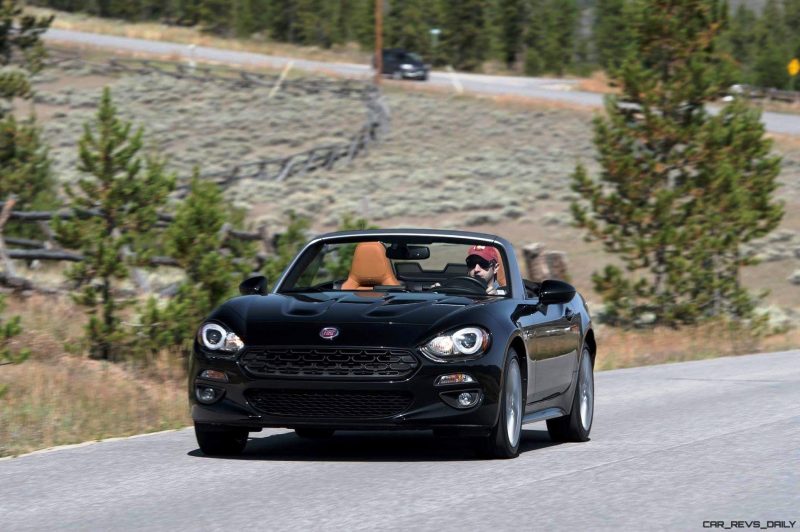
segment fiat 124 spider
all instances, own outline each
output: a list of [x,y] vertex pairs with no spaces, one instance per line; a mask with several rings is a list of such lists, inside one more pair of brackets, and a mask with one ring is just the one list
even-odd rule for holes
[[488,456],[507,458],[518,456],[522,424],[545,420],[550,437],[558,441],[587,441],[592,425],[594,402],[593,369],[596,349],[592,324],[585,302],[571,285],[554,279],[536,283],[522,278],[512,245],[504,238],[482,233],[417,229],[337,232],[314,238],[301,250],[269,292],[264,276],[249,278],[240,285],[241,294],[215,309],[198,330],[190,366],[189,398],[199,448],[207,455],[231,455],[243,452],[249,433],[267,427],[292,428],[300,437],[327,438],[337,430],[432,429],[435,434],[472,438]]

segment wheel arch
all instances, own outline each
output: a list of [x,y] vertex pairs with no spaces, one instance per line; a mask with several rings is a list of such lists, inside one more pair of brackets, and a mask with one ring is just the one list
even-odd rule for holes
[[594,368],[595,363],[597,348],[595,337],[593,330],[589,329],[586,333],[584,337],[584,345],[589,348],[591,356],[592,361],[592,365]]
[[511,340],[507,348],[507,353],[510,349],[514,349],[520,358],[518,361],[521,373],[523,384],[523,390],[527,386],[528,380],[528,376],[527,353],[524,342],[520,336],[514,336]]

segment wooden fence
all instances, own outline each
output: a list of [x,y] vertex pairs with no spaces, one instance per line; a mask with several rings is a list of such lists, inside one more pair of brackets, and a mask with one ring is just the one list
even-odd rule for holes
[[[18,276],[11,259],[34,261],[56,261],[79,262],[85,260],[81,254],[60,248],[49,222],[54,219],[86,218],[103,215],[98,211],[91,210],[87,211],[62,210],[56,211],[17,211],[12,209],[16,201],[13,197],[4,202],[0,202],[0,259],[3,263],[4,271],[0,276],[0,284],[16,290],[34,290],[50,293],[59,291],[37,286],[29,280]],[[261,226],[257,232],[238,231],[227,224],[221,228],[219,236],[222,243],[230,239],[262,242],[262,251],[256,255],[256,261],[252,266],[253,272],[261,269],[268,257],[264,250],[270,248],[273,237],[269,235],[266,226]],[[40,241],[32,239],[4,236],[3,229],[8,220],[15,220],[25,223],[37,224],[49,239]],[[156,256],[148,260],[149,266],[179,266],[179,262],[174,257]],[[171,215],[162,213],[158,217],[157,226],[165,227],[175,218]],[[140,274],[133,272],[135,281],[141,290],[147,290]]]
[[[390,113],[387,103],[378,89],[371,84],[356,80],[301,79],[285,80],[279,76],[234,69],[216,69],[205,66],[190,68],[184,64],[159,62],[141,59],[111,59],[105,63],[86,61],[79,54],[51,51],[50,63],[65,68],[73,66],[88,67],[91,72],[102,74],[153,74],[205,83],[222,83],[236,88],[269,87],[273,89],[280,87],[281,92],[289,94],[320,94],[325,93],[345,98],[357,98],[363,102],[367,110],[366,118],[356,132],[345,142],[321,145],[283,157],[262,159],[234,165],[224,171],[201,173],[201,177],[212,180],[224,189],[242,179],[252,179],[281,181],[320,170],[329,170],[340,164],[349,164],[357,157],[368,152],[369,145],[382,139],[388,132],[390,125]],[[188,189],[188,182],[177,186],[177,195],[184,195]]]

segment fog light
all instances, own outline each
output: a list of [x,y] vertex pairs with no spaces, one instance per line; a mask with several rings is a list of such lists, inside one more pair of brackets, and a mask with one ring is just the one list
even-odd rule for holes
[[483,394],[481,390],[476,390],[457,390],[440,393],[440,397],[447,405],[460,410],[473,408],[479,405],[483,398]]
[[455,374],[440,375],[435,381],[435,386],[449,385],[453,384],[476,383],[475,379],[471,375],[463,373],[453,373]]
[[224,382],[228,382],[228,378],[225,372],[217,370],[203,370],[199,376],[201,378],[219,381]]
[[222,391],[212,387],[199,385],[196,388],[196,397],[198,401],[204,404],[210,404],[215,402],[222,397]]
[[458,399],[459,407],[466,408],[471,406],[476,403],[478,398],[478,394],[473,392],[464,392],[458,395]]

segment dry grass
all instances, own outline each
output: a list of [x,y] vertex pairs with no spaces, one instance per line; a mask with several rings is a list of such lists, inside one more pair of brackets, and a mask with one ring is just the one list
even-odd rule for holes
[[190,423],[187,408],[184,371],[180,361],[164,357],[158,359],[145,369],[87,359],[81,355],[66,355],[65,345],[79,346],[85,320],[82,310],[74,305],[67,296],[35,295],[23,298],[8,296],[5,317],[18,315],[22,317],[23,334],[14,339],[11,346],[16,349],[25,347],[31,350],[31,358],[19,366],[8,365],[0,367],[0,389],[6,388],[0,402],[0,456],[13,455],[47,447],[115,436],[122,436],[185,426]]
[[712,324],[678,329],[660,328],[649,330],[623,330],[602,326],[597,328],[598,357],[596,363],[597,370],[605,370],[704,359],[725,356],[794,349],[800,344],[800,331],[796,329],[767,336],[756,336],[741,329],[720,324]]
[[619,88],[611,86],[608,78],[605,72],[601,71],[596,71],[588,78],[579,79],[577,87],[580,91],[593,92],[607,94],[619,93]]
[[131,368],[69,355],[57,355],[46,359],[34,359],[17,366],[3,366],[0,372],[0,386],[7,386],[0,411],[0,456],[14,455],[52,446],[181,427],[190,423],[182,378],[176,378],[179,373],[162,364],[163,377],[155,378],[154,371],[140,373]]

